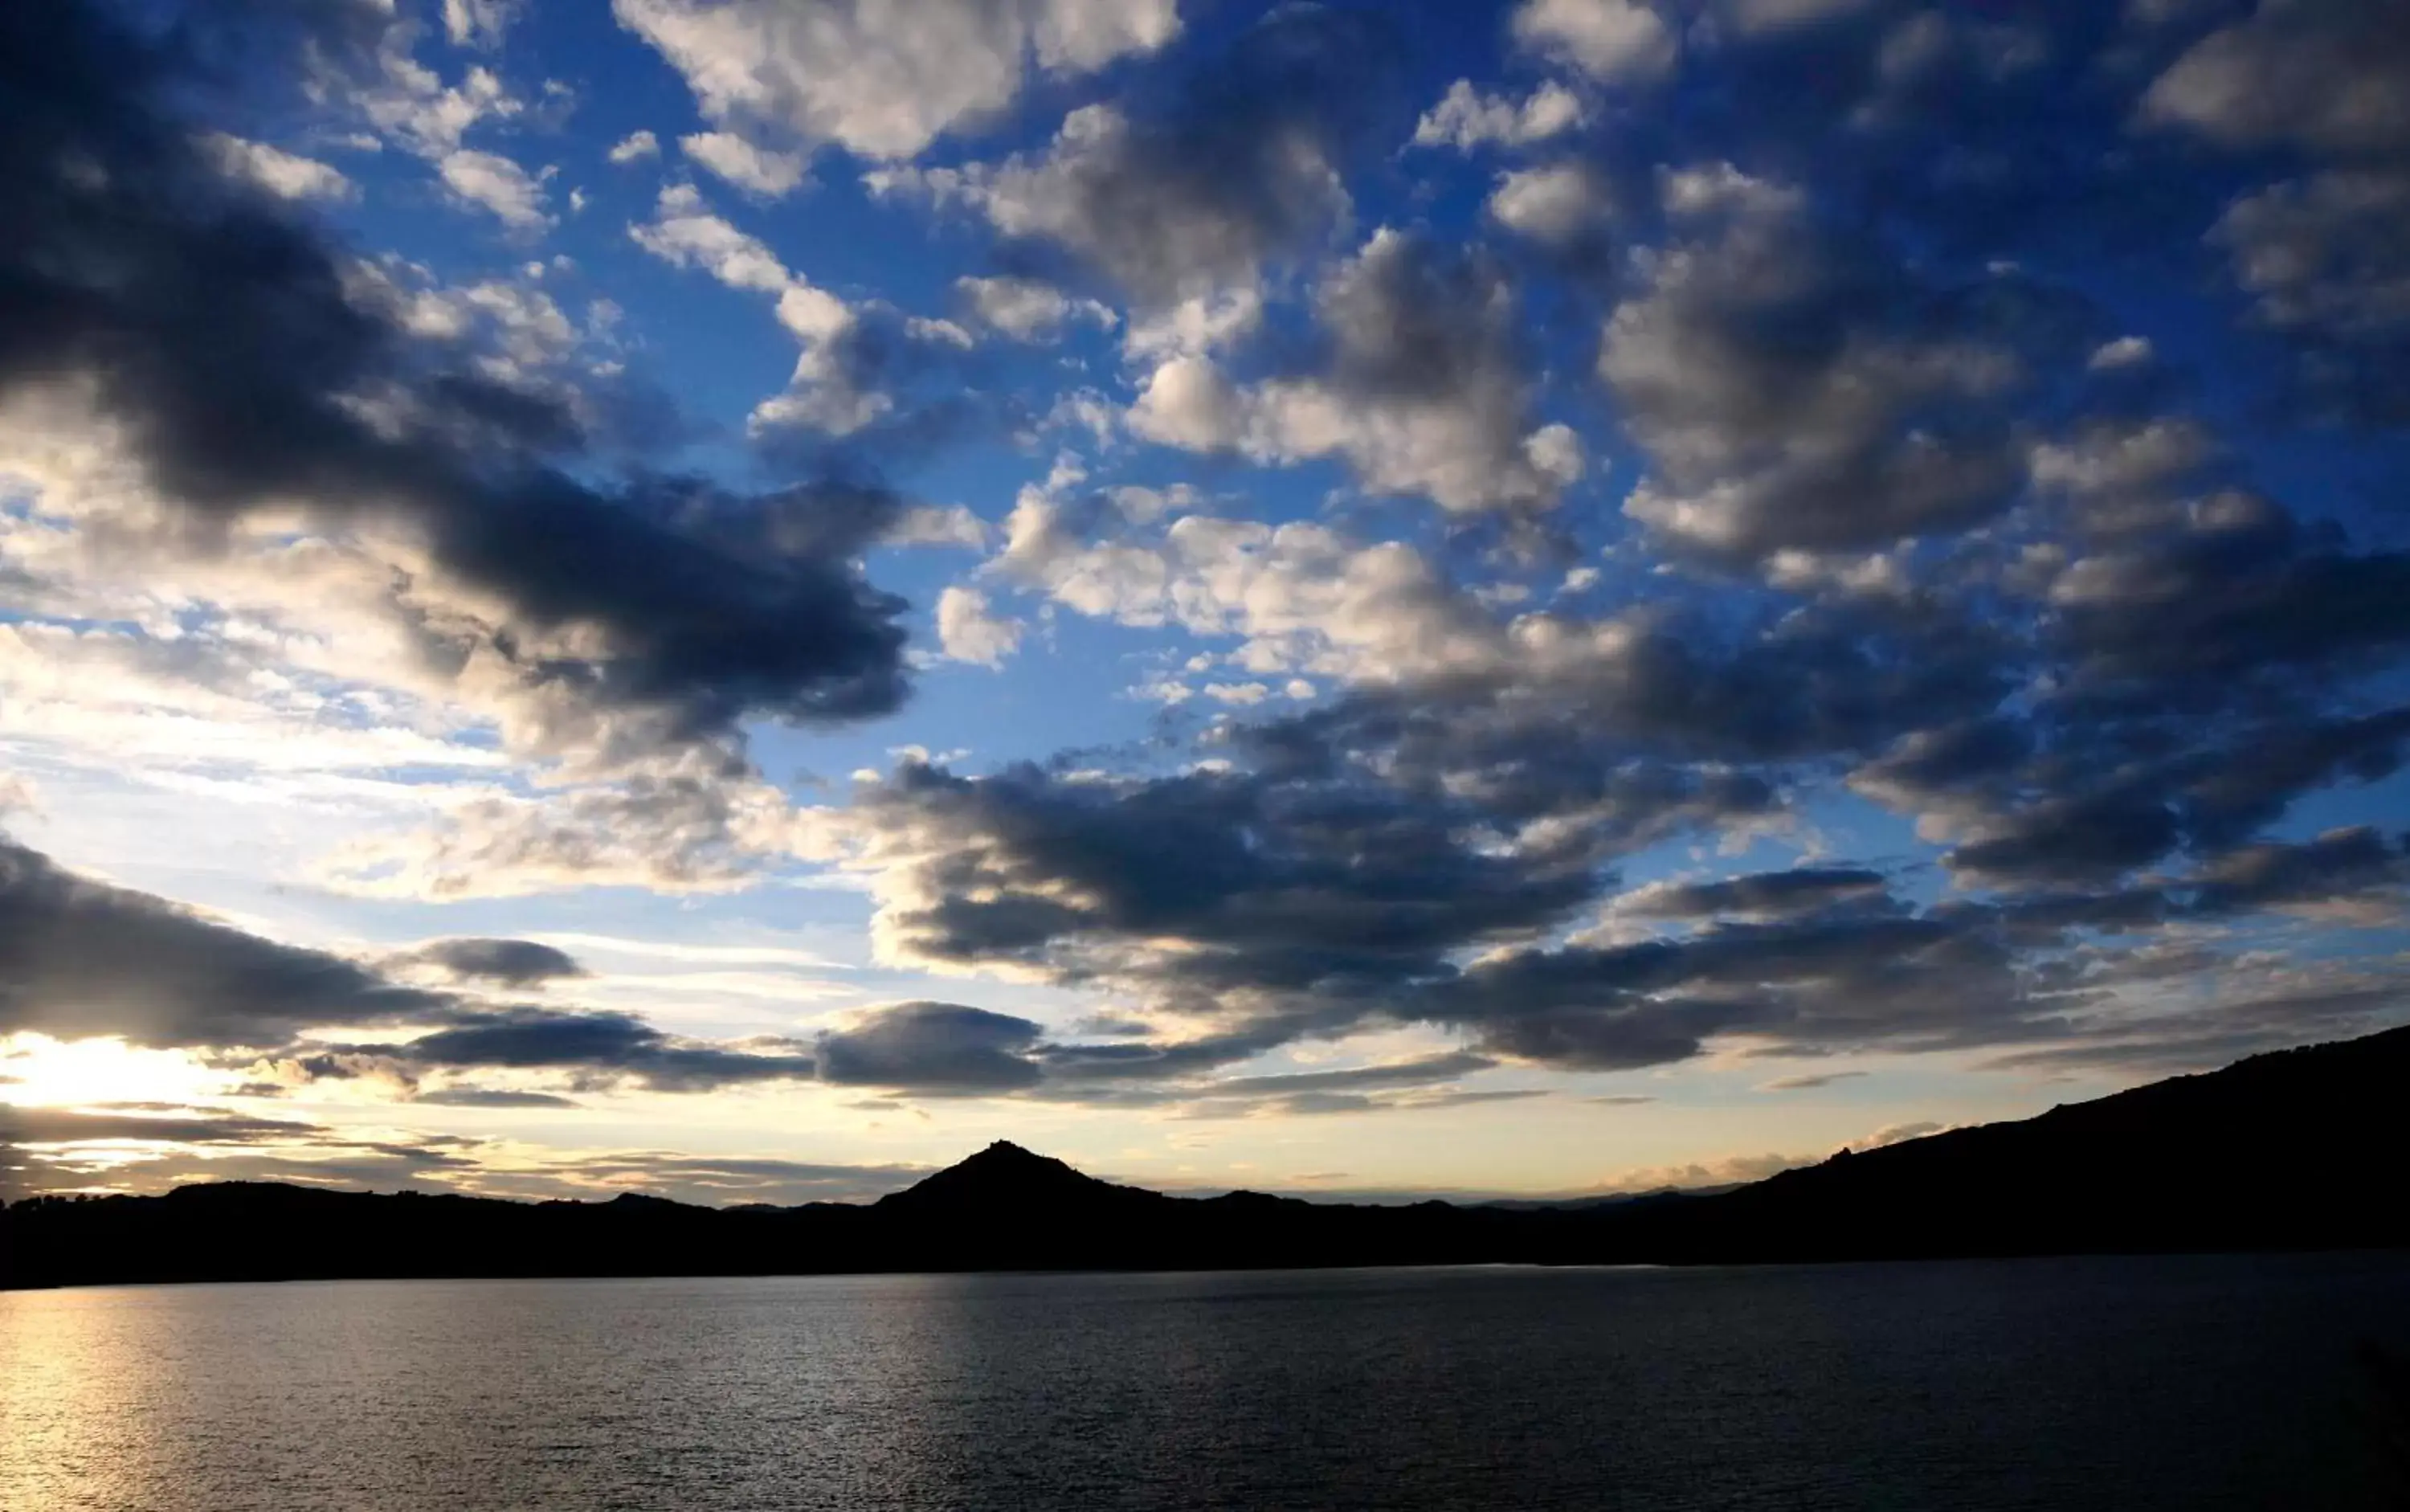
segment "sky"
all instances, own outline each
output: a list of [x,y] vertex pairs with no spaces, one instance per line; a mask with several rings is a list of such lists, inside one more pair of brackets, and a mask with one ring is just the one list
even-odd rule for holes
[[0,11],[0,1196],[255,1178],[552,1198],[639,1189],[707,1203],[869,1198],[1003,1137],[1115,1178],[1170,1189],[1560,1196],[1711,1184],[2409,1021],[2410,775],[2410,28],[2396,0],[1535,0],[1397,5],[1212,0],[57,1]]

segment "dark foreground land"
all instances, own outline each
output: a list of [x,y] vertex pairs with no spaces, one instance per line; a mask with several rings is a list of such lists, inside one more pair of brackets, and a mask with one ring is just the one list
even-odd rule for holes
[[731,1274],[999,1270],[1191,1270],[1474,1263],[1729,1263],[2092,1253],[2316,1249],[2410,1246],[2410,1205],[2399,1161],[2410,1123],[2410,1027],[2357,1040],[2253,1057],[2209,1075],[2175,1078],[2025,1120],[1961,1129],[1830,1160],[1725,1192],[1521,1209],[1429,1202],[1404,1207],[1343,1206],[1246,1192],[1191,1199],[1109,1184],[1003,1141],[877,1203],[710,1209],[630,1195],[607,1202],[525,1202],[409,1193],[386,1196],[241,1183],[188,1186],[157,1198],[30,1199],[0,1210],[0,1287],[315,1278]]

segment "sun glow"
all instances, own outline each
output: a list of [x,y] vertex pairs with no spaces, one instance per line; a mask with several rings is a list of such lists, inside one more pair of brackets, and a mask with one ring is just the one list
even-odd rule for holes
[[115,1102],[181,1102],[225,1095],[234,1079],[228,1073],[208,1068],[182,1052],[134,1047],[113,1038],[62,1041],[44,1035],[26,1033],[0,1038],[0,1102],[31,1107],[69,1107]]

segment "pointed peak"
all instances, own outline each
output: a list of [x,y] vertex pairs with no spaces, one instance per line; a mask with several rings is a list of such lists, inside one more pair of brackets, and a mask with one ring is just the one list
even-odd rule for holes
[[1085,1201],[1127,1190],[1090,1177],[1059,1159],[1040,1155],[1010,1141],[999,1140],[953,1165],[929,1175],[913,1186],[880,1199],[880,1205],[898,1209],[1053,1207],[1067,1201]]

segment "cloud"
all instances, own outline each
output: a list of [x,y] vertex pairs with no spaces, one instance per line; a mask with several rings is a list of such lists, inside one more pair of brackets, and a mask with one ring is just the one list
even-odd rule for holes
[[1467,153],[1484,146],[1519,147],[1547,140],[1586,124],[1588,110],[1578,95],[1556,81],[1546,81],[1521,101],[1477,91],[1469,80],[1459,80],[1417,124],[1413,144],[1425,147],[1452,146]]
[[1612,212],[1612,203],[1591,171],[1578,163],[1569,163],[1503,173],[1484,207],[1489,217],[1512,231],[1547,246],[1564,248],[1578,245],[1604,224]]
[[833,143],[864,157],[913,158],[947,132],[994,116],[1013,102],[1033,65],[1050,75],[1089,74],[1123,57],[1154,51],[1181,29],[1175,0],[1140,0],[1103,7],[1080,0],[927,0],[907,8],[822,0],[615,0],[618,22],[651,44],[686,78],[706,117],[779,127],[807,144]]
[[948,658],[994,668],[1018,649],[1024,629],[1019,621],[993,615],[984,594],[954,584],[941,590],[936,614],[941,647]]
[[0,1105],[0,1152],[13,1145],[73,1144],[107,1141],[162,1141],[198,1146],[273,1143],[327,1133],[322,1127],[302,1122],[254,1117],[207,1108],[183,1108],[147,1104],[100,1105],[93,1109],[76,1110]]
[[523,0],[443,0],[443,17],[447,36],[455,46],[499,47],[509,26],[518,18]]
[[803,181],[806,164],[802,154],[767,152],[729,131],[690,134],[680,138],[681,149],[690,156],[730,183],[757,196],[775,199],[793,191]]
[[659,139],[651,130],[640,129],[630,134],[613,146],[607,153],[608,161],[617,166],[623,166],[645,160],[658,159],[660,153]]
[[1239,450],[1260,461],[1296,462],[1331,456],[1345,458],[1371,492],[1424,495],[1452,513],[1546,506],[1585,470],[1583,447],[1568,426],[1534,426],[1530,411],[1533,384],[1518,343],[1515,294],[1500,269],[1474,258],[1453,256],[1426,240],[1384,227],[1325,281],[1317,294],[1317,317],[1329,351],[1321,371],[1238,388],[1206,356],[1175,356],[1155,370],[1127,416],[1132,431],[1149,439],[1194,450]]
[[2240,154],[2288,148],[2306,171],[2234,196],[2211,231],[2260,324],[2287,335],[2300,354],[2293,376],[2300,396],[2323,414],[2359,424],[2390,427],[2410,410],[2410,53],[2396,15],[2379,0],[2347,0],[2328,6],[2277,0],[2195,42],[2151,83],[2136,109],[2138,124],[2161,133],[2185,135]]
[[513,230],[525,231],[544,228],[554,223],[544,208],[546,197],[543,176],[531,175],[511,159],[491,152],[459,149],[444,154],[438,166],[443,182],[458,198],[488,211]]
[[878,1086],[924,1095],[979,1095],[1024,1089],[1038,1083],[1042,1069],[1027,1054],[1040,1038],[1040,1026],[1031,1021],[955,1004],[922,1001],[896,1004],[869,1013],[850,1028],[822,1034],[817,1044],[827,1080],[839,1084]]
[[[382,1190],[430,1189],[527,1199],[605,1199],[622,1191],[638,1191],[703,1205],[871,1200],[928,1175],[929,1168],[907,1165],[833,1165],[757,1154],[696,1154],[649,1150],[532,1151],[523,1144],[451,1134],[397,1132],[364,1135],[317,1125],[250,1118],[214,1109],[161,1107],[139,1111],[79,1112],[0,1108],[0,1197],[98,1189],[154,1193],[196,1182],[247,1180]],[[506,1106],[428,1093],[416,1100],[439,1106]]]
[[1801,867],[1787,871],[1735,876],[1713,882],[1659,882],[1625,894],[1616,900],[1616,910],[1637,917],[1683,919],[1732,915],[1759,919],[1783,918],[1877,900],[1888,902],[1888,885],[1881,874],[1867,869],[1841,867]]
[[1050,284],[1025,278],[965,276],[956,280],[956,289],[967,299],[980,323],[1016,341],[1038,342],[1056,340],[1066,323],[1076,316],[1109,328],[1117,317],[1096,301],[1074,299]]
[[425,1021],[451,1010],[449,995],[397,984],[365,966],[327,952],[269,941],[153,896],[78,876],[23,846],[0,839],[0,1032],[40,1032],[63,1040],[118,1035],[133,1044],[162,1047],[279,1045],[309,1026]]
[[985,551],[990,538],[990,526],[977,515],[963,504],[947,507],[921,505],[905,510],[883,537],[884,544],[893,546],[947,546],[974,551]]
[[1664,174],[1660,197],[1683,237],[1658,253],[1643,284],[1607,319],[1598,370],[1655,465],[1624,509],[1675,545],[1723,556],[1760,558],[1786,548],[1833,550],[1961,528],[2007,509],[2024,481],[2011,419],[2040,359],[2067,336],[2053,301],[2029,297],[2012,281],[1952,287],[1924,286],[1872,251],[1819,226],[1803,193],[1720,165]]
[[448,1087],[418,1093],[411,1100],[433,1106],[486,1109],[548,1109],[573,1108],[579,1106],[573,1099],[552,1094],[515,1090],[474,1087]]
[[618,488],[595,481],[574,416],[554,400],[460,370],[355,293],[347,264],[274,201],[226,183],[133,81],[150,77],[141,45],[103,26],[78,5],[10,14],[7,57],[43,60],[45,79],[13,125],[24,150],[0,158],[6,194],[36,229],[6,251],[0,405],[40,407],[38,430],[12,423],[7,465],[32,483],[46,513],[115,527],[121,549],[204,570],[229,546],[276,556],[271,593],[299,591],[312,560],[367,580],[351,611],[385,606],[386,629],[429,682],[520,713],[519,730],[585,731],[595,747],[728,739],[747,714],[815,720],[891,710],[903,698],[901,603],[868,589],[850,561],[858,540],[781,531],[814,507],[808,487],[751,498],[664,482]]
[[[1764,1092],[1782,1092],[1819,1089],[1842,1081],[1860,1078],[1868,1073],[1862,1071],[1834,1071],[1819,1073],[1807,1073],[1778,1078],[1758,1085],[1756,1090]],[[1919,1132],[1930,1132],[1936,1126],[1912,1126]]]
[[897,418],[898,402],[890,382],[916,376],[915,360],[966,344],[953,327],[905,317],[886,305],[854,306],[789,269],[765,244],[715,213],[691,184],[670,184],[661,190],[651,222],[629,226],[630,237],[650,254],[675,266],[699,268],[728,286],[773,297],[777,319],[803,346],[786,390],[757,404],[749,420],[756,434],[801,429],[833,438],[852,437]]
[[741,1041],[732,1045],[680,1040],[630,1014],[520,1006],[492,1011],[455,1013],[443,1026],[401,1043],[333,1043],[311,1055],[335,1062],[393,1066],[410,1074],[483,1069],[568,1073],[573,1089],[630,1082],[657,1092],[703,1092],[731,1085],[812,1078],[820,1065],[803,1047],[785,1040]]
[[[777,1040],[720,1043],[675,1038],[632,1015],[521,1005],[489,1010],[450,990],[408,985],[358,960],[265,938],[154,896],[78,876],[21,846],[0,840],[0,1034],[30,1031],[64,1040],[113,1037],[138,1046],[263,1054],[269,1068],[293,1083],[382,1073],[408,1087],[423,1075],[490,1069],[566,1072],[577,1086],[631,1081],[654,1090],[685,1092],[746,1083],[809,1078],[818,1065],[805,1048]],[[516,940],[451,940],[414,952],[411,963],[435,965],[454,976],[516,985],[559,979],[568,959],[546,946]],[[404,1041],[338,1041],[314,1037],[349,1028],[412,1033]]]
[[786,795],[758,777],[729,773],[722,765],[690,761],[529,797],[484,794],[451,803],[435,825],[414,833],[375,835],[338,847],[316,867],[321,882],[351,894],[447,901],[476,897],[507,897],[573,887],[632,886],[671,894],[726,892],[750,887],[776,863],[791,857],[798,839],[793,811]]
[[573,957],[555,947],[528,939],[462,938],[434,940],[401,954],[398,964],[428,966],[457,980],[491,982],[501,986],[524,989],[587,974]]
[[1205,1089],[1213,1098],[1293,1098],[1299,1095],[1425,1086],[1454,1082],[1465,1076],[1494,1068],[1497,1063],[1488,1057],[1460,1051],[1447,1052],[1408,1060],[1322,1071],[1289,1072],[1219,1079]]
[[2382,0],[2265,0],[2249,19],[2220,29],[2192,46],[2150,85],[2140,105],[2141,119],[2152,125],[2185,128],[2227,146],[2287,145],[2335,152],[2402,153],[2410,141],[2410,41],[2404,40],[2397,14]]
[[1523,0],[1510,22],[1517,44],[1577,69],[1603,82],[1616,84],[1642,83],[1662,77],[1673,67],[1679,53],[1675,36],[1651,6],[1641,0]]
[[208,133],[199,141],[203,156],[228,178],[245,181],[283,199],[342,201],[357,197],[357,187],[342,173],[329,165],[266,144],[221,133]]
[[1045,152],[961,167],[881,170],[867,176],[874,192],[922,196],[975,210],[1008,240],[1055,245],[1111,279],[1151,313],[1254,285],[1266,263],[1303,253],[1343,218],[1350,205],[1339,170],[1365,132],[1363,75],[1384,65],[1385,50],[1361,22],[1315,7],[1284,7],[1249,28],[1226,54],[1194,67],[1175,83],[1132,98],[1131,104],[1097,103],[1072,110]]

